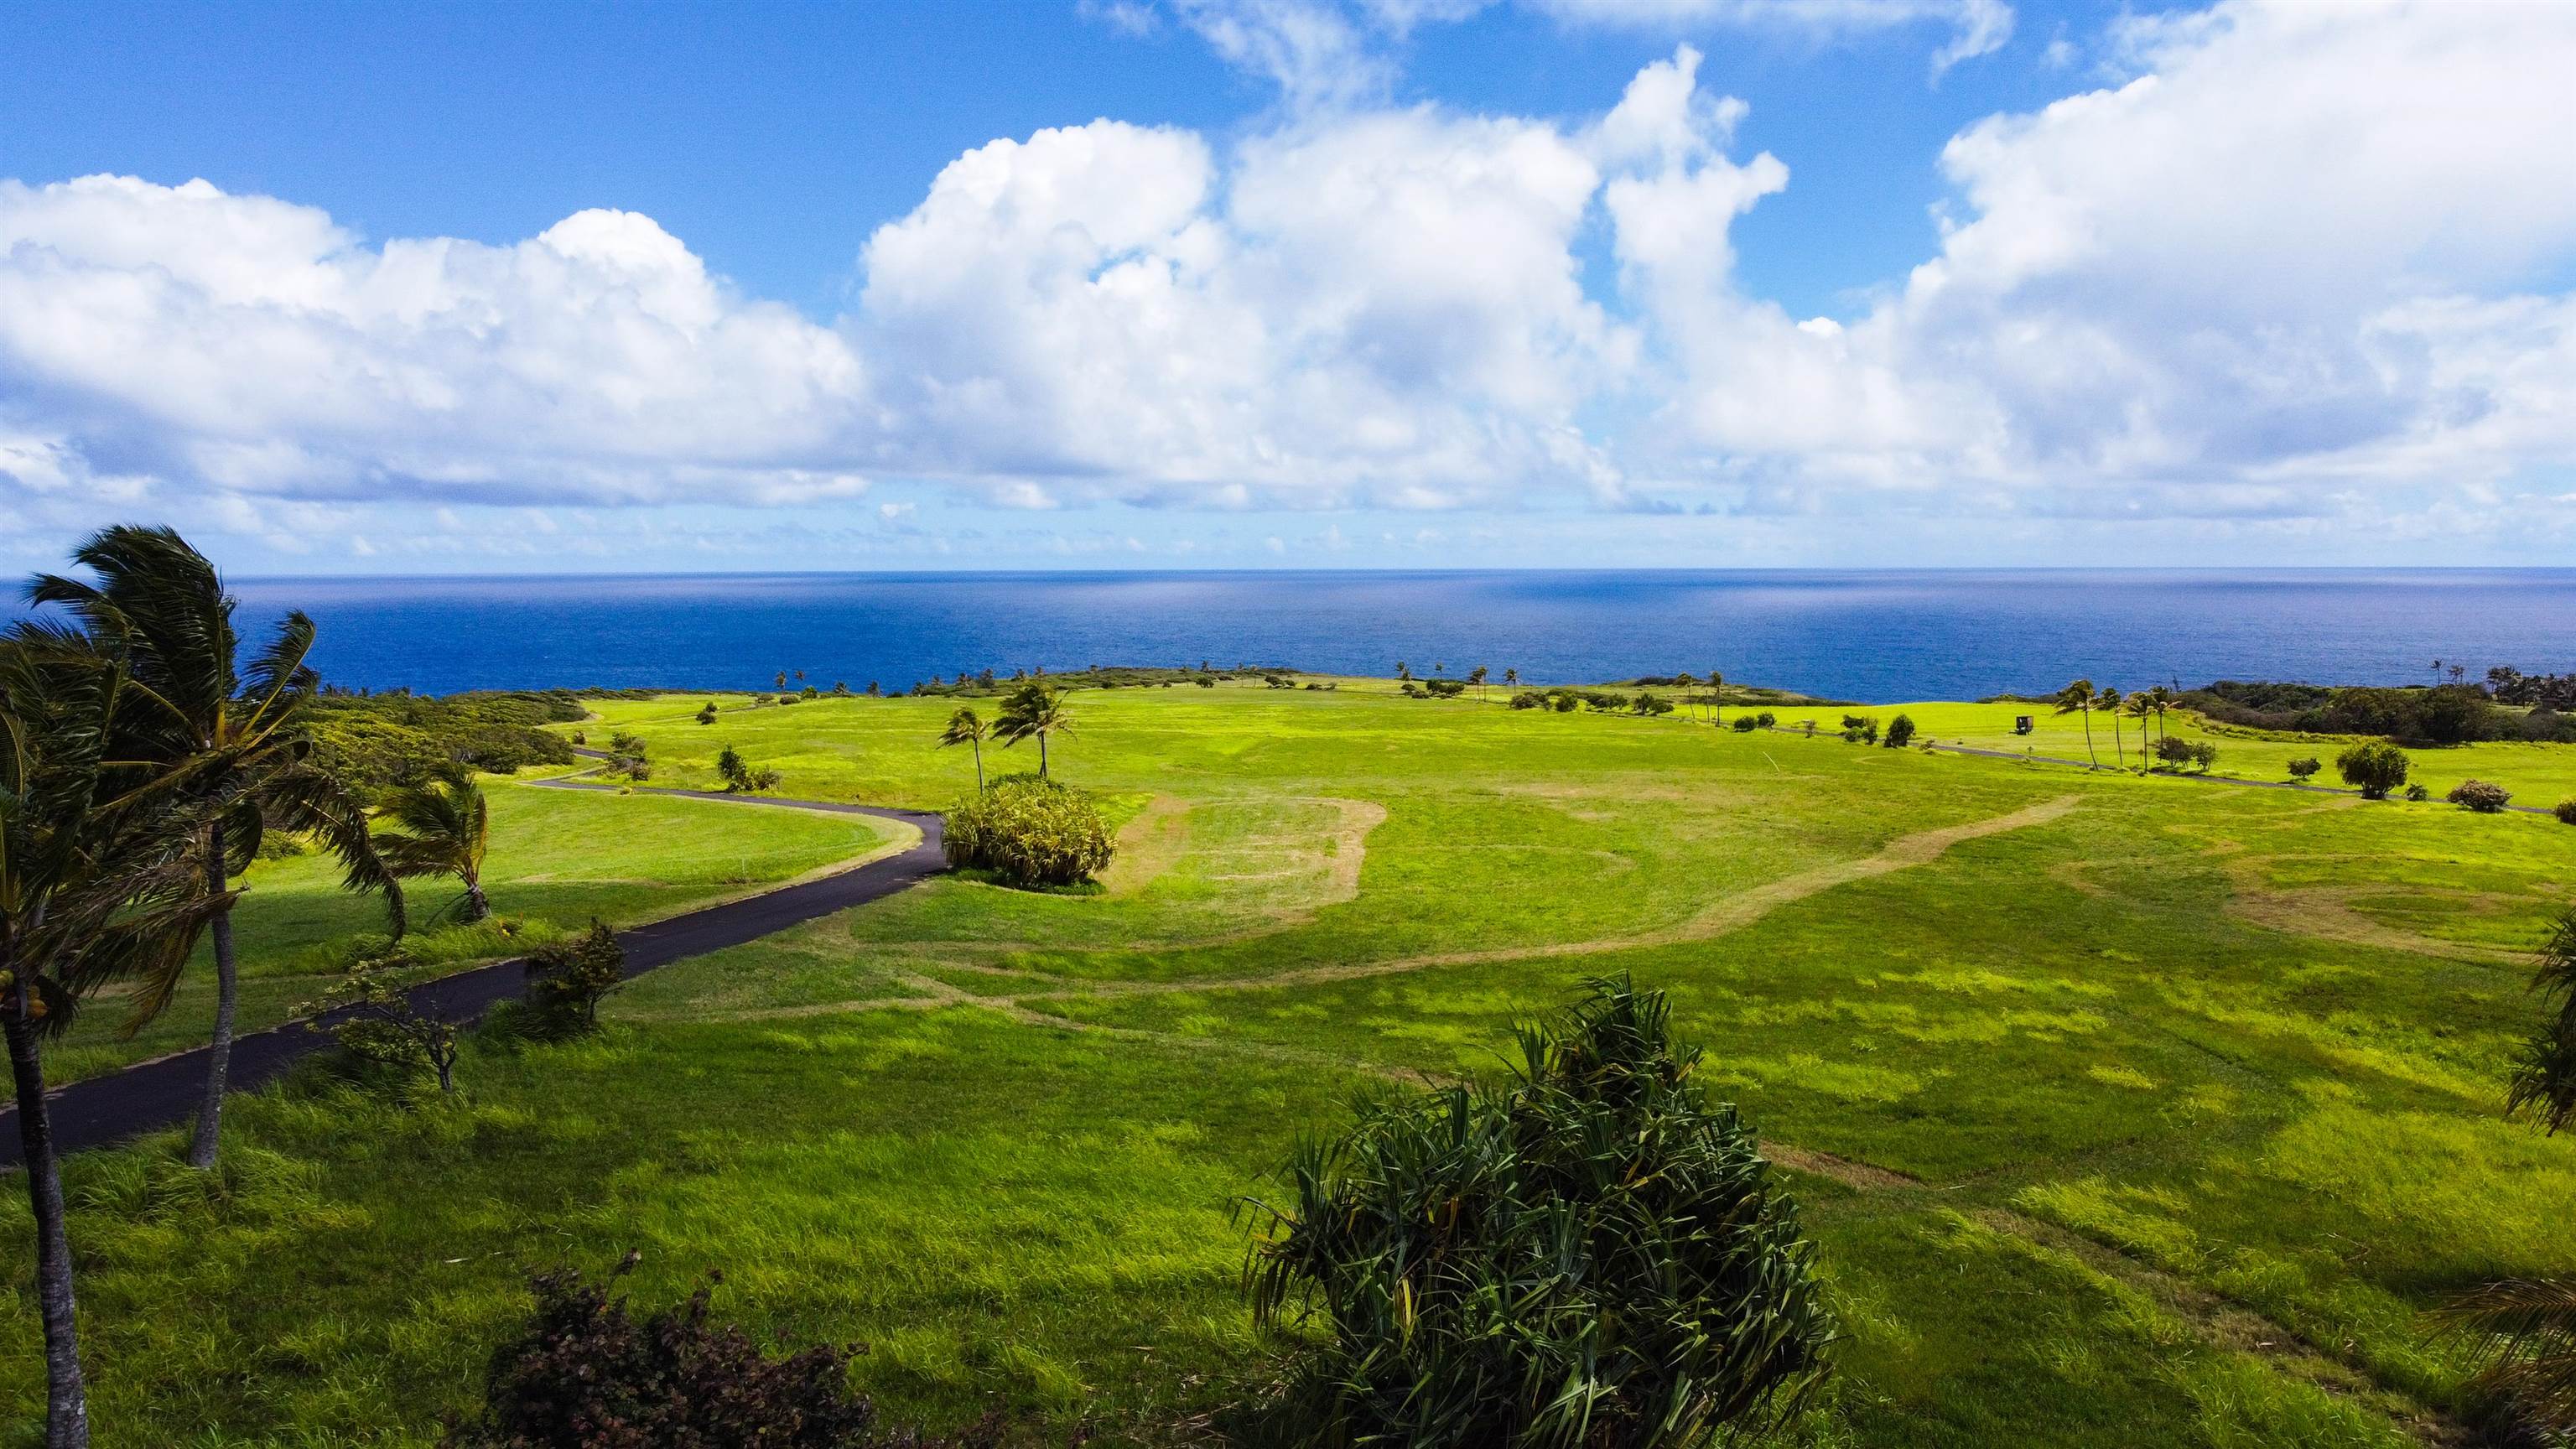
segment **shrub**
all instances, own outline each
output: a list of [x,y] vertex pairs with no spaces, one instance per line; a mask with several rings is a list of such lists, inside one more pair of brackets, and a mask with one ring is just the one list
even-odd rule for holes
[[752,768],[731,744],[722,749],[716,762],[717,772],[724,782],[726,791],[733,793],[757,793],[775,789],[780,782],[780,774],[775,768]]
[[1909,716],[1900,713],[1890,721],[1884,734],[1884,745],[1889,748],[1903,748],[1913,737],[1916,732],[1916,726]]
[[1772,728],[1776,723],[1776,715],[1769,711],[1763,711],[1756,716],[1756,721],[1759,727],[1766,729]]
[[2421,802],[2429,799],[2429,789],[2421,783],[2407,785],[2404,792],[2404,798],[2411,802]]
[[2556,819],[2565,824],[2576,825],[2576,796],[2557,803],[2553,810]]
[[1842,718],[1841,725],[1842,737],[1846,742],[1859,743],[1875,743],[1879,736],[1879,726],[1876,718],[1846,714]]
[[298,1006],[293,1015],[306,1018],[306,1029],[330,1034],[362,1077],[397,1088],[425,1071],[434,1076],[442,1094],[454,1090],[453,1069],[462,1049],[461,1033],[454,1024],[415,1009],[404,990],[404,976],[417,962],[403,947],[396,945],[360,957],[315,1001]]
[[1731,727],[1738,732],[1753,732],[1758,726],[1758,721],[1753,717],[1739,715],[1732,722]]
[[2510,792],[2496,784],[2470,779],[2454,787],[2446,797],[2449,802],[2476,813],[2501,813],[2511,800]]
[[1522,691],[1512,696],[1509,706],[1516,710],[1527,710],[1547,707],[1547,697],[1536,691]]
[[537,1035],[557,1039],[595,1031],[597,1004],[622,983],[625,955],[610,929],[596,918],[581,936],[544,944],[530,951],[524,959],[525,1001]]
[[2321,762],[2312,756],[2288,762],[2287,770],[2292,779],[2304,782],[2316,775],[2321,769]]
[[442,1443],[449,1449],[654,1449],[697,1445],[702,1449],[859,1449],[925,1441],[881,1431],[871,1401],[848,1388],[849,1352],[820,1346],[773,1359],[740,1327],[709,1325],[712,1274],[681,1307],[635,1318],[624,1301],[568,1270],[534,1276],[535,1309],[519,1334],[497,1346],[487,1364],[483,1413],[472,1421],[450,1420]]
[[2366,799],[2385,799],[2394,790],[2406,782],[2410,762],[2404,751],[2387,742],[2374,740],[2354,746],[2341,753],[2336,762],[2339,773],[2346,783],[2359,789]]
[[702,726],[706,726],[714,724],[718,714],[717,707],[713,701],[709,701],[695,714],[695,721]]
[[954,806],[946,818],[943,841],[947,858],[953,866],[985,869],[1005,883],[1018,886],[1071,885],[1089,879],[1107,866],[1114,851],[1107,825],[1089,796],[1040,777],[1006,776]]
[[2156,756],[2177,767],[2190,764],[2204,774],[2213,765],[2218,756],[2218,746],[2206,741],[2194,741],[2167,736],[2159,740],[2156,747]]
[[1463,694],[1467,686],[1465,681],[1452,679],[1434,679],[1423,683],[1431,695],[1442,698],[1452,698]]
[[1295,1200],[1286,1210],[1248,1204],[1269,1219],[1245,1282],[1257,1320],[1267,1326],[1320,1311],[1328,1331],[1291,1371],[1286,1409],[1311,1418],[1316,1441],[1418,1446],[1679,1446],[1703,1443],[1718,1430],[1756,1429],[1788,1413],[1818,1377],[1835,1330],[1793,1205],[1773,1187],[1753,1135],[1730,1105],[1709,1101],[1693,1077],[1700,1053],[1672,1044],[1666,998],[1621,981],[1593,981],[1588,997],[1561,1019],[1520,1030],[1521,1059],[1509,1081],[1364,1100],[1358,1124],[1338,1142],[1306,1147],[1292,1165]]
[[1561,692],[1552,696],[1554,710],[1559,713],[1576,711],[1579,703],[1578,697],[1569,692]]
[[1203,674],[1196,677],[1193,682],[1199,687],[1214,688],[1216,684],[1215,678],[1210,675]]

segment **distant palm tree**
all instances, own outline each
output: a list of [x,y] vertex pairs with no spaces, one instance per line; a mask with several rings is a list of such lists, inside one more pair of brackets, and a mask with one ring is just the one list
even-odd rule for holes
[[1687,691],[1698,683],[1697,678],[1686,670],[1673,676],[1673,683],[1678,690],[1684,691],[1681,696],[1687,719],[1689,707],[1696,701]]
[[2125,749],[2124,732],[2121,725],[2121,708],[2126,697],[2116,687],[2104,686],[2098,691],[2094,703],[2096,708],[2111,716],[2115,731],[2115,759],[2125,768]]
[[69,629],[24,623],[0,643],[0,1023],[12,1069],[20,1142],[35,1235],[37,1300],[47,1374],[47,1449],[80,1449],[89,1442],[85,1389],[77,1338],[74,1269],[42,1065],[42,1041],[68,1029],[81,998],[107,982],[168,972],[190,952],[204,921],[223,899],[203,891],[200,802],[171,791],[118,808],[107,803],[109,750],[126,681],[115,663]]
[[2156,685],[2149,693],[2156,722],[2159,742],[2166,737],[2166,717],[2169,710],[2175,707],[2177,700],[2176,691],[2165,685]]
[[488,802],[466,766],[453,763],[442,766],[418,783],[392,791],[383,802],[383,819],[398,830],[377,832],[377,846],[391,872],[403,879],[454,875],[465,887],[459,919],[468,925],[488,918],[491,908],[479,880],[489,836]]
[[1477,688],[1480,698],[1486,697],[1485,682],[1489,672],[1486,666],[1478,665],[1469,673],[1469,682]]
[[782,670],[776,674],[774,681],[776,689],[783,691],[787,684],[787,676],[786,671]]
[[1711,716],[1713,725],[1723,726],[1722,712],[1724,676],[1717,670],[1713,669],[1708,673],[1707,680],[1711,693]]
[[1504,681],[1508,687],[1516,686],[1519,680],[1516,668],[1507,668],[1504,672]]
[[1398,681],[1410,681],[1411,677],[1409,665],[1403,661],[1398,661],[1396,667]]
[[1036,738],[1040,751],[1040,777],[1048,777],[1048,740],[1052,734],[1072,735],[1075,731],[1062,697],[1042,683],[1032,680],[1006,698],[997,716],[993,733],[1008,749],[1025,739]]
[[2098,757],[2094,752],[2089,726],[2089,717],[2095,698],[2094,687],[2089,679],[2079,679],[2071,682],[2054,697],[2056,714],[2082,712],[2089,760],[2098,769]]
[[951,716],[937,741],[938,747],[971,746],[973,750],[979,793],[984,785],[984,775],[981,763],[981,744],[991,736],[991,730],[972,709],[961,707]]
[[[204,1099],[187,1161],[201,1169],[215,1165],[238,1003],[238,965],[232,930],[233,878],[248,869],[271,825],[312,835],[340,858],[346,888],[386,892],[397,937],[405,926],[400,888],[371,844],[363,804],[313,760],[302,717],[320,682],[307,663],[315,627],[301,611],[290,613],[244,675],[237,668],[236,604],[211,564],[172,529],[116,525],[91,537],[72,556],[98,576],[97,583],[40,574],[26,588],[30,603],[62,605],[82,622],[95,649],[113,659],[130,682],[131,708],[120,709],[107,763],[124,792],[113,805],[137,804],[165,793],[202,807],[202,865],[218,987]],[[186,963],[184,956],[158,962],[131,997],[133,1022],[148,1020],[169,1004]]]
[[2141,753],[2142,769],[2151,768],[2148,732],[2149,720],[2159,712],[2161,707],[2155,697],[2164,691],[2161,685],[2152,690],[2134,692],[2128,696],[2123,708],[2126,713],[2139,721],[2141,730]]

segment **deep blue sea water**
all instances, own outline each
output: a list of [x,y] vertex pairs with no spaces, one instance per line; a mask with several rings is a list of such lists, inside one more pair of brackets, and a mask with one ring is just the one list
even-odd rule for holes
[[248,626],[300,606],[319,623],[318,665],[335,684],[445,692],[468,688],[562,686],[765,687],[778,670],[803,668],[815,684],[879,682],[890,691],[961,669],[1246,662],[1374,674],[1445,664],[1453,675],[1480,664],[1552,683],[1720,668],[1730,679],[1874,702],[2038,690],[2080,675],[2124,687],[2229,677],[2384,684],[2428,681],[2432,659],[2547,673],[2576,670],[2576,569],[2354,571],[1745,571],[614,576],[235,580]]

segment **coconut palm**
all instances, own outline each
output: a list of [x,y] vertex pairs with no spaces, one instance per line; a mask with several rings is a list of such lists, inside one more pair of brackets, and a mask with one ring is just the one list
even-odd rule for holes
[[[232,881],[254,861],[265,830],[275,826],[314,836],[341,860],[348,889],[385,891],[397,936],[405,927],[399,887],[371,846],[363,804],[315,762],[301,721],[319,680],[306,661],[316,633],[309,617],[291,612],[243,673],[232,617],[236,606],[212,565],[172,529],[117,525],[92,536],[72,556],[96,574],[97,582],[40,574],[26,588],[31,603],[61,605],[82,622],[93,648],[114,661],[126,683],[103,766],[117,790],[115,809],[181,798],[204,823],[199,844],[218,987],[205,1094],[188,1161],[209,1169],[216,1159],[238,999],[238,968],[231,921]],[[182,956],[161,961],[134,992],[131,1022],[138,1025],[168,1005],[187,962]]]
[[465,887],[459,918],[467,925],[488,918],[491,908],[479,880],[489,836],[488,803],[469,769],[460,763],[439,767],[421,782],[390,792],[382,805],[382,821],[395,829],[378,831],[374,841],[388,869],[400,879],[454,875]]
[[2151,768],[2148,729],[2149,720],[2159,712],[2160,708],[2156,695],[2162,692],[2162,685],[2153,690],[2134,692],[2128,696],[2123,707],[2125,713],[2139,722],[2141,731],[2141,757],[2142,769]]
[[2125,767],[2125,739],[2121,721],[2121,709],[2125,699],[2124,693],[2115,687],[2105,686],[2098,691],[2093,705],[2110,716],[2115,730],[2115,760]]
[[1486,666],[1480,665],[1473,668],[1468,677],[1470,683],[1477,688],[1480,699],[1486,696],[1485,682],[1490,672]]
[[203,891],[197,822],[188,797],[169,792],[123,806],[108,804],[105,762],[125,681],[116,664],[69,630],[28,623],[0,642],[0,1033],[5,1033],[37,1249],[36,1282],[48,1382],[45,1443],[49,1449],[75,1449],[90,1442],[77,1334],[73,1266],[43,1073],[42,1042],[68,1026],[81,999],[101,984],[176,969],[219,900]]
[[2094,767],[2098,768],[2098,757],[2094,752],[2089,726],[2089,717],[2096,697],[2094,687],[2089,679],[2079,679],[2071,682],[2054,697],[2056,714],[2079,712],[2083,715],[2088,756]]
[[2550,1005],[2551,1016],[2526,1047],[2509,1094],[2508,1112],[2532,1111],[2548,1134],[2576,1125],[2576,907],[2561,914],[2551,937],[2541,951],[2541,963],[2530,988]]
[[1504,681],[1508,687],[1517,685],[1519,678],[1516,668],[1507,668],[1504,672]]
[[1694,698],[1686,692],[1698,683],[1698,679],[1687,670],[1673,676],[1673,683],[1678,690],[1684,691],[1681,696],[1687,718],[1690,705],[1694,703]]
[[991,734],[991,730],[972,708],[960,708],[949,719],[937,742],[939,747],[972,746],[979,792],[984,787],[984,775],[981,763],[981,745]]
[[1048,777],[1048,739],[1053,734],[1071,735],[1075,732],[1061,695],[1034,679],[1013,692],[1004,700],[992,732],[1008,749],[1025,739],[1036,738],[1040,753],[1040,778]]
[[1720,671],[1712,669],[1707,676],[1711,699],[1711,712],[1712,724],[1723,727],[1723,718],[1722,714],[1724,677]]

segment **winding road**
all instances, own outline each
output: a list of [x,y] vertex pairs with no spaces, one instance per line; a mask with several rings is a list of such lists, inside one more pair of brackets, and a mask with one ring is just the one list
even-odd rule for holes
[[[939,814],[827,802],[764,798],[705,791],[638,788],[638,792],[750,805],[872,816],[914,826],[921,838],[910,847],[839,872],[683,913],[616,933],[626,953],[625,975],[630,978],[667,964],[745,943],[895,893],[945,869]],[[105,1145],[192,1119],[205,1091],[208,1049],[200,1046],[64,1086],[48,1094],[55,1140],[64,1152]],[[496,1003],[518,997],[523,985],[522,963],[513,958],[426,981],[406,993],[415,1010],[460,1024],[477,1020]],[[233,1047],[229,1085],[243,1091],[273,1081],[304,1056],[330,1045],[330,1038],[299,1021],[238,1036]],[[12,1106],[0,1110],[0,1169],[18,1166],[21,1148]],[[618,787],[562,779],[530,782],[535,787],[607,791]]]

